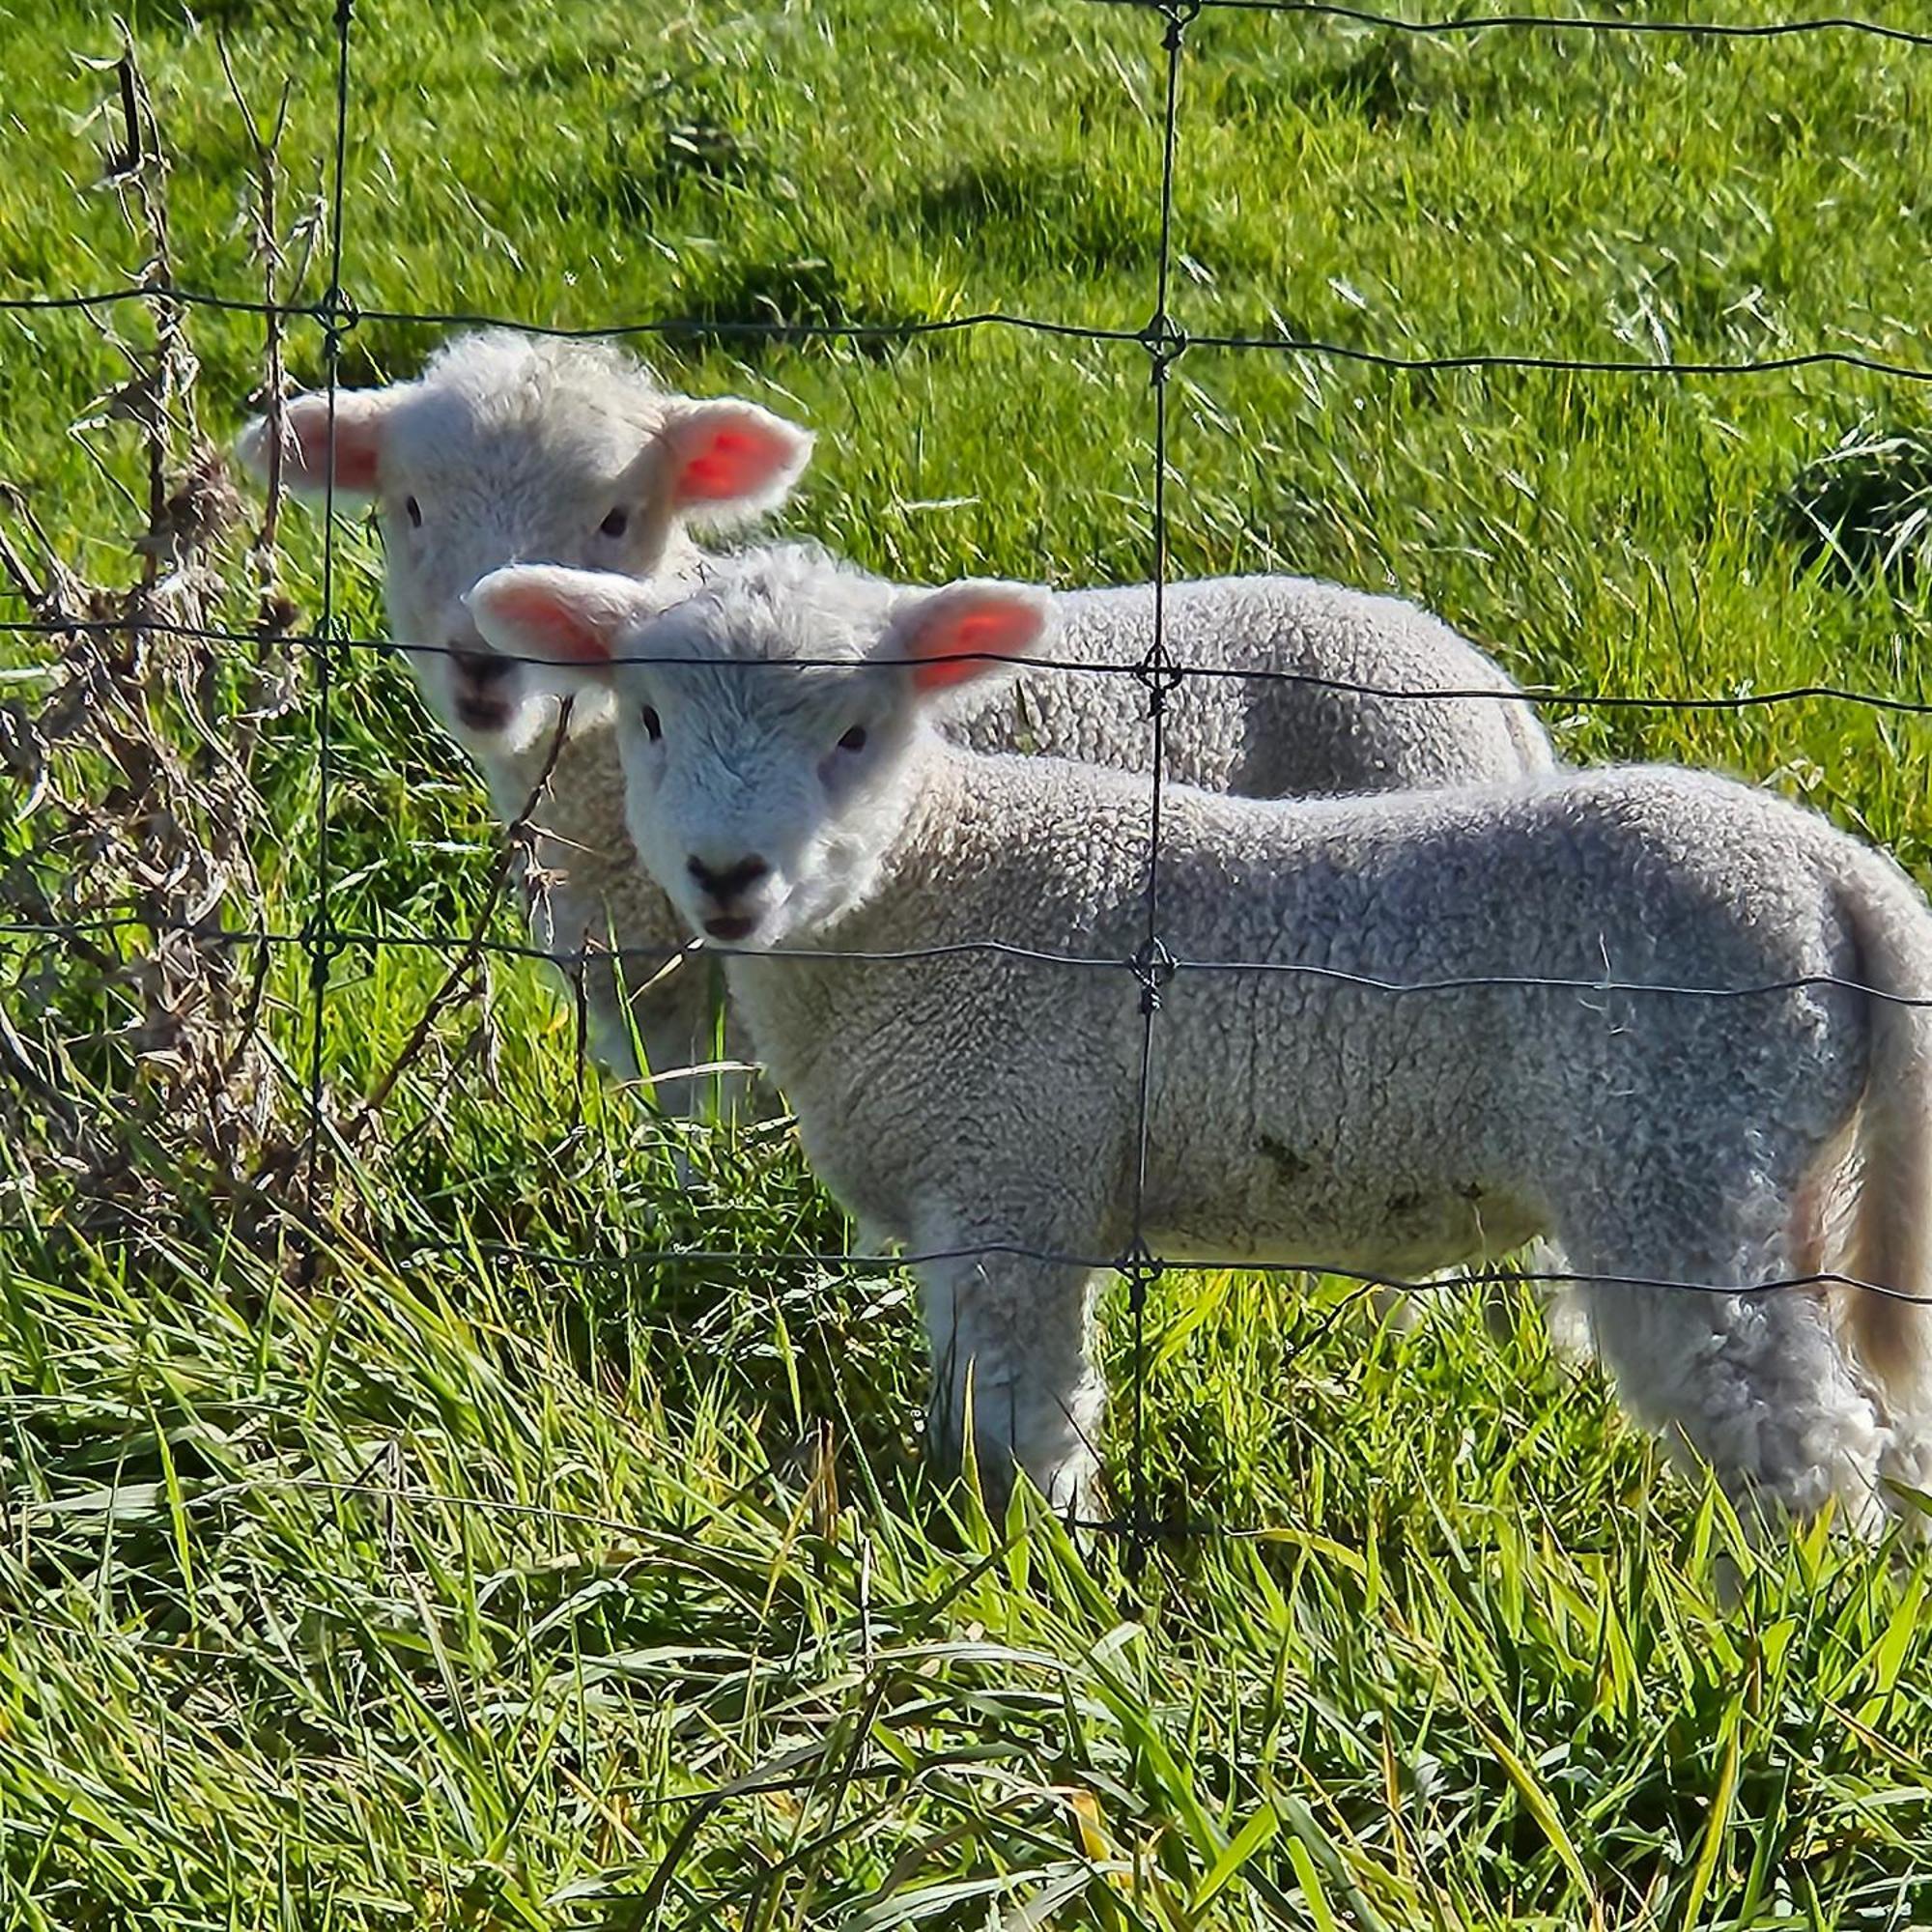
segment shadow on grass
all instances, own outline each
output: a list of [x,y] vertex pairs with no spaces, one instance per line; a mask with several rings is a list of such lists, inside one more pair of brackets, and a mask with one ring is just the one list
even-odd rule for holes
[[1777,535],[1795,547],[1805,567],[1820,567],[1831,580],[1847,585],[1881,578],[1903,595],[1918,589],[1932,553],[1932,437],[1925,430],[1862,424],[1846,433],[1831,452],[1805,465],[1781,495],[1774,520]]

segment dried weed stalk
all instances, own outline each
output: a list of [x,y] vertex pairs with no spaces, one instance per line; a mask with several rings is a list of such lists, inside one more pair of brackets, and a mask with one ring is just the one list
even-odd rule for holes
[[[268,926],[254,857],[270,832],[251,774],[263,724],[300,701],[303,657],[283,641],[296,614],[275,582],[273,508],[249,553],[256,592],[252,643],[199,634],[224,630],[221,556],[242,514],[221,454],[198,424],[190,312],[173,298],[166,159],[153,101],[129,43],[114,65],[116,128],[103,177],[145,258],[142,341],[111,311],[96,322],[128,373],[74,431],[107,473],[131,438],[145,488],[128,494],[142,515],[125,582],[88,582],[63,560],[41,517],[18,491],[0,484],[0,575],[40,625],[44,672],[0,708],[0,766],[14,786],[0,878],[0,1127],[11,1154],[0,1219],[65,1215],[87,1232],[161,1231],[211,1205],[233,1204],[242,1228],[269,1231],[276,1216],[249,1177],[284,1168],[305,1140],[288,1079],[263,1035],[270,949],[243,936]],[[255,149],[255,242],[270,304],[285,271],[274,199],[281,117],[266,134],[242,107]],[[281,388],[279,330],[267,330],[263,393],[272,408]]]

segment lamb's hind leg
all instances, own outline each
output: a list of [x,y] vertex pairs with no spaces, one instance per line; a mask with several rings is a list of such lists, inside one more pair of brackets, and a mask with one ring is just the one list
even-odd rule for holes
[[1698,1220],[1687,1214],[1675,1227],[1606,1231],[1565,1241],[1584,1283],[1579,1291],[1599,1351],[1614,1375],[1620,1398],[1636,1418],[1662,1434],[1679,1462],[1711,1466],[1747,1523],[1761,1533],[1783,1520],[1808,1518],[1834,1500],[1842,1520],[1866,1532],[1878,1528],[1885,1514],[1879,1474],[1889,1434],[1840,1345],[1827,1297],[1808,1288],[1790,1288],[1754,1293],[1639,1285],[1646,1281],[1741,1286],[1793,1275],[1784,1243],[1723,1236],[1721,1208]]

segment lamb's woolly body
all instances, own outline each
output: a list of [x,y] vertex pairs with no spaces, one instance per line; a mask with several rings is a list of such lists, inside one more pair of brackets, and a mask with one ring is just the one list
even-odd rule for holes
[[[1857,974],[1857,906],[1916,925],[1921,986],[1932,988],[1926,916],[1900,876],[1808,815],[1708,777],[1622,769],[1508,791],[1271,807],[1176,790],[1163,815],[1161,926],[1181,965],[1155,1027],[1145,1232],[1157,1252],[1203,1259],[1320,1263],[1402,1278],[1482,1259],[1548,1234],[1582,1275],[1746,1286],[1792,1272],[1786,1219],[1809,1171],[1860,1104],[1869,1071],[1875,1002],[1825,985],[1734,1001],[1587,990],[1593,980],[1722,987]],[[1056,966],[980,952],[894,965],[731,957],[727,975],[761,1054],[797,1109],[810,1162],[855,1212],[923,1253],[995,1241],[1100,1260],[1129,1240],[1141,1035],[1136,980],[1122,967]],[[1682,1434],[1724,1473],[1803,1513],[1833,1497],[1861,1520],[1879,1511],[1879,1473],[1926,1480],[1926,1416],[1914,1401],[1895,1423],[1839,1348],[1819,1296],[1705,1297],[1610,1283],[1588,1296],[1600,1342],[1635,1411]],[[974,938],[1123,961],[1144,936],[1147,802],[1132,783],[1030,759],[967,759],[934,750],[918,811],[869,902],[813,943],[875,952]],[[1043,1486],[1065,1494],[1086,1463],[1059,1405],[1090,1432],[1098,1405],[1065,1304],[1087,1293],[1085,1271],[990,1260],[938,1272],[942,1297],[998,1301],[997,1342],[974,1348],[980,1399],[1025,1389],[1015,1443]],[[1510,987],[1390,995],[1318,976],[1332,972],[1401,983],[1492,976],[1573,979],[1583,991]],[[1191,962],[1261,960],[1304,971],[1220,973]],[[1059,1359],[1061,1385],[1034,1388],[1029,1364]]]
[[[1552,767],[1550,745],[1526,703],[1484,697],[1381,698],[1353,690],[1510,692],[1515,688],[1497,667],[1442,623],[1411,605],[1310,580],[1255,577],[1182,582],[1168,589],[1164,632],[1173,663],[1218,671],[1288,672],[1288,677],[1190,677],[1167,694],[1164,770],[1175,782],[1254,796],[1367,792],[1496,781]],[[675,949],[689,936],[668,901],[642,881],[619,831],[620,810],[608,782],[615,750],[595,728],[566,750],[553,781],[541,864],[550,883],[551,923],[560,948],[588,923],[600,942],[613,923],[626,948]],[[1147,689],[1128,674],[1028,668],[975,689],[942,728],[962,743],[988,751],[1023,750],[1133,772],[1151,768]],[[1090,665],[1137,664],[1151,643],[1152,589],[1137,587],[1065,593],[1056,598],[1055,658]],[[636,1008],[655,1065],[689,1064],[658,1057],[711,1026],[701,975],[686,968]],[[838,569],[838,592],[878,612],[919,592]],[[500,811],[520,803],[542,761],[541,747],[489,777]],[[619,1065],[621,1011],[608,992],[593,1007],[601,1058]],[[749,1058],[749,1041],[734,1036],[732,1053]]]
[[[1806,811],[1720,778],[1630,767],[1469,789],[1295,803],[1245,801],[1176,786],[1162,807],[1161,935],[1180,963],[1155,1026],[1142,1231],[1157,1251],[1184,1258],[1330,1264],[1374,1274],[1417,1275],[1553,1235],[1580,1275],[1598,1341],[1633,1409],[1715,1465],[1734,1493],[1804,1514],[1833,1500],[1862,1524],[1885,1515],[1884,1476],[1923,1484],[1932,1466],[1922,1310],[1892,1313],[1914,1347],[1866,1350],[1869,1316],[1804,1288],[1753,1296],[1643,1285],[1678,1282],[1742,1289],[1830,1261],[1820,1187],[1861,1118],[1865,1170],[1851,1223],[1921,1273],[1932,1168],[1925,1126],[1932,1017],[1861,991],[1932,994],[1932,914],[1898,868]],[[775,675],[709,665],[632,688],[668,705],[664,747],[623,724],[633,836],[671,891],[679,843],[719,824],[772,862],[761,895],[786,956],[729,955],[731,996],[794,1106],[813,1167],[859,1216],[937,1260],[923,1266],[942,1424],[956,1429],[970,1371],[982,1468],[1011,1456],[1059,1502],[1084,1488],[1102,1397],[1086,1336],[1094,1269],[1130,1241],[1143,1027],[1130,958],[1144,940],[1150,811],[1144,781],[1055,759],[975,754],[912,723],[864,791],[824,790],[815,748],[882,689],[878,666]],[[709,658],[866,657],[869,616],[781,557],[762,558],[626,641],[626,647]],[[988,949],[987,942],[1091,962],[1060,964]],[[1932,1279],[1887,1285],[1932,1295]]]
[[[1517,688],[1495,664],[1443,622],[1410,603],[1305,578],[1251,576],[1182,582],[1166,589],[1162,629],[1169,665],[1208,674],[1181,679],[1165,696],[1163,736],[1166,773],[1179,782],[1257,798],[1358,793],[1498,781],[1553,767],[1553,753],[1530,704],[1521,697],[1435,696],[1448,693],[1516,694]],[[985,753],[1026,749],[1128,771],[1151,771],[1152,735],[1147,688],[1130,674],[1029,668],[975,696],[945,728],[956,739]],[[1137,666],[1154,644],[1154,595],[1151,585],[1064,592],[1053,599],[1057,636],[1049,655],[1082,665]]]

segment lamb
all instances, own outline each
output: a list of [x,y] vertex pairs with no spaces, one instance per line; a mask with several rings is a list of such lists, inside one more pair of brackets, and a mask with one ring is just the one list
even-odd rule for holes
[[[564,958],[581,958],[592,1051],[623,1078],[640,1073],[633,1032],[654,1075],[708,1060],[714,1026],[708,974],[683,957],[690,941],[662,895],[636,871],[615,804],[620,788],[614,743],[594,693],[579,696],[561,748],[557,699],[522,666],[490,650],[471,623],[462,597],[482,575],[512,560],[536,557],[685,584],[701,562],[686,526],[730,524],[773,506],[787,494],[810,455],[810,434],[752,403],[728,397],[700,401],[664,391],[635,359],[611,347],[487,330],[452,339],[415,381],[335,393],[332,489],[338,500],[376,502],[384,534],[389,624],[434,714],[476,761],[498,817],[514,823],[549,774],[528,846],[529,919],[536,946]],[[329,397],[314,392],[287,404],[281,471],[293,490],[319,498],[331,489]],[[241,437],[241,459],[265,478],[270,469],[269,421],[257,418]]]
[[[1597,1344],[1631,1409],[1718,1476],[1758,1528],[1832,1506],[1867,1531],[1889,1516],[1888,1479],[1924,1487],[1932,1463],[1932,910],[1894,864],[1795,806],[1712,774],[1631,766],[1546,775],[1478,788],[1262,803],[1176,786],[1162,803],[1160,934],[1178,964],[1155,1025],[1140,1228],[1155,1253],[1226,1263],[1296,1262],[1403,1278],[1554,1236],[1579,1276]],[[969,1427],[982,1479],[1021,1469],[1057,1507],[1086,1506],[1103,1394],[1089,1344],[1095,1278],[1134,1236],[1143,1020],[1130,960],[1145,941],[1151,790],[1126,775],[1058,760],[973,753],[933,726],[985,670],[971,654],[1038,649],[1055,606],[1031,587],[969,582],[880,611],[866,584],[792,548],[751,554],[673,609],[646,590],[558,569],[499,571],[471,595],[485,636],[613,692],[632,831],[644,863],[693,924],[728,945],[729,994],[797,1111],[808,1158],[845,1205],[909,1243],[934,1353],[934,1434],[956,1456]],[[1835,1269],[1910,1300],[1805,1279]]]
[[[703,560],[683,528],[687,520],[729,521],[779,502],[810,457],[810,436],[750,403],[669,396],[627,355],[492,331],[453,339],[416,382],[336,395],[334,487],[343,497],[376,497],[383,507],[389,616],[435,713],[477,760],[499,816],[521,812],[549,759],[557,712],[544,686],[484,643],[460,598],[488,570],[534,558],[690,584]],[[1549,767],[1551,748],[1526,702],[1497,667],[1447,626],[1407,603],[1305,580],[1259,577],[1178,584],[1168,592],[1165,632],[1171,658],[1220,672],[1286,673],[1286,678],[1196,678],[1171,694],[1166,739],[1168,774],[1191,783],[1253,794],[1347,792],[1483,781]],[[707,1058],[713,1022],[703,975],[678,956],[690,940],[668,900],[629,863],[612,810],[617,758],[599,694],[582,693],[547,790],[535,853],[532,921],[538,946],[565,956],[614,943],[639,971],[628,1011],[609,961],[585,976],[593,1047],[604,1064],[634,1076],[633,1017],[654,1075]],[[947,727],[979,750],[1031,749],[1143,771],[1152,754],[1148,692],[1131,678],[1037,670],[985,680]],[[1138,663],[1152,644],[1153,591],[1145,586],[1066,593],[1058,603],[1061,654],[1081,664]],[[327,398],[312,394],[290,404],[287,472],[295,488],[318,495],[327,483]],[[243,459],[266,471],[267,427],[257,421],[242,438]],[[727,1055],[744,1057],[742,1036],[726,1031]],[[878,583],[881,607],[902,592]]]

